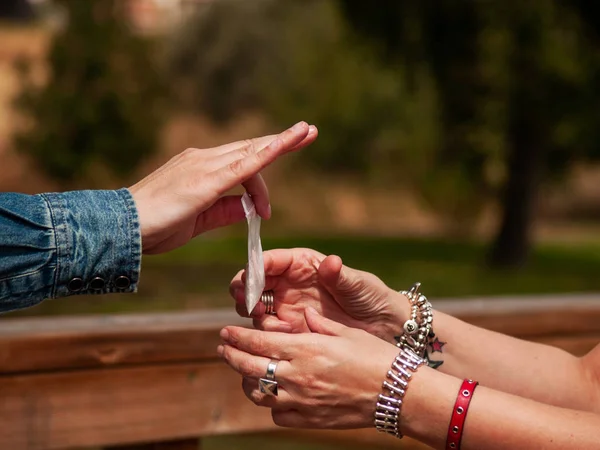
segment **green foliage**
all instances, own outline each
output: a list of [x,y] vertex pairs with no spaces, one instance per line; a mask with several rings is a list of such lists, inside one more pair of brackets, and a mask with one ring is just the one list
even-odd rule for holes
[[299,160],[326,174],[349,173],[382,181],[402,180],[398,175],[405,166],[402,149],[412,148],[413,153],[431,154],[436,142],[435,96],[426,72],[417,92],[410,92],[406,89],[401,68],[388,66],[377,57],[371,44],[357,38],[344,19],[336,2],[317,0],[260,0],[249,2],[222,0],[212,4],[191,20],[173,43],[170,64],[179,80],[180,96],[190,106],[206,113],[216,121],[224,122],[243,112],[259,111],[267,115],[275,126],[286,126],[300,119],[315,123],[321,130],[317,143],[299,156]]
[[475,215],[485,199],[498,199],[501,204],[502,218],[490,262],[515,267],[525,262],[538,184],[559,178],[568,172],[574,162],[599,157],[599,135],[595,117],[600,91],[600,58],[597,49],[599,31],[598,20],[585,14],[599,10],[589,2],[564,0],[560,2],[548,0],[529,2],[514,0],[491,2],[445,0],[360,2],[341,0],[342,7],[352,24],[365,35],[382,43],[387,59],[403,62],[410,74],[422,69],[423,64],[430,69],[439,98],[441,125],[441,142],[432,169],[436,183],[432,188],[438,199],[450,199],[447,203],[437,203],[456,219]]
[[14,138],[17,149],[32,158],[47,175],[67,185],[72,185],[83,180],[89,185],[90,176],[103,168],[120,177],[130,174],[142,160],[155,150],[162,117],[163,88],[152,55],[149,42],[133,33],[128,27],[120,3],[116,0],[97,0],[91,1],[61,0],[60,5],[65,8],[68,19],[65,28],[55,35],[47,59],[48,79],[41,87],[35,83],[27,61],[22,61],[18,68],[23,82],[22,91],[15,103],[29,125]]
[[[469,225],[492,199],[503,203],[502,208],[521,202],[532,204],[537,184],[560,179],[577,161],[600,158],[600,129],[595,122],[600,95],[600,54],[597,50],[600,32],[594,20],[583,15],[591,7],[583,1],[517,1],[491,2],[444,0],[381,0],[374,2],[347,0],[259,0],[251,2],[220,0],[203,11],[180,36],[173,48],[173,66],[181,77],[184,97],[216,120],[225,121],[245,111],[259,111],[281,126],[302,118],[318,124],[321,135],[316,145],[298,158],[329,174],[351,173],[386,184],[409,182],[431,207],[452,220],[457,229],[469,233]],[[503,243],[502,247],[525,246],[530,214],[524,206],[520,217],[504,217],[522,229],[520,242]],[[535,181],[519,194],[523,177],[514,176],[517,170],[530,172]],[[515,153],[522,155],[526,165],[512,164]],[[503,195],[509,185],[514,196]]]

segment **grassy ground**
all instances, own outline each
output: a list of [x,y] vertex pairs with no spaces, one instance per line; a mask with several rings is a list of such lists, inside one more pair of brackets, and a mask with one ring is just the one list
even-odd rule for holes
[[[518,271],[498,272],[487,269],[484,263],[485,247],[478,243],[392,238],[335,236],[331,237],[294,237],[266,238],[263,242],[264,248],[311,247],[324,253],[341,255],[347,265],[375,273],[394,288],[405,288],[415,281],[420,281],[430,298],[467,296],[600,291],[600,243],[540,245],[535,251],[528,266]],[[140,295],[88,296],[45,302],[39,306],[17,314],[30,315],[96,313],[139,311],[160,311],[178,309],[226,307],[231,305],[227,292],[228,283],[234,274],[246,264],[246,237],[217,238],[213,236],[199,238],[187,246],[164,256],[144,258]]]

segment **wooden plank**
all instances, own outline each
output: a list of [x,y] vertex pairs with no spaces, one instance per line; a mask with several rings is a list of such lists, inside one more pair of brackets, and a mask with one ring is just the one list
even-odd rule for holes
[[596,335],[582,335],[560,336],[552,336],[538,337],[535,341],[556,347],[564,350],[577,356],[582,356],[586,354],[594,348],[600,343],[600,334]]
[[[250,320],[239,318],[234,311],[228,309],[161,314],[91,316],[87,317],[5,319],[0,330],[0,373],[22,373],[30,371],[48,371],[181,362],[192,362],[215,357],[215,349],[219,342],[218,331],[224,326],[230,324],[250,326]],[[435,306],[475,325],[527,339],[576,334],[600,335],[600,301],[597,297],[583,296],[560,299],[552,297],[509,299],[504,298],[439,301]]]
[[406,436],[401,440],[386,434],[380,433],[373,428],[368,429],[348,430],[289,430],[277,431],[268,434],[284,437],[292,437],[310,442],[310,441],[322,443],[344,444],[351,448],[384,449],[417,450],[430,450],[431,447],[417,441]]
[[218,331],[225,325],[251,326],[251,321],[239,317],[231,310],[214,310],[199,312],[137,315],[118,315],[82,317],[9,319],[3,322],[0,332],[0,373],[10,373],[81,368],[107,367],[123,365],[194,361],[216,357],[215,349],[220,342]]
[[476,298],[463,300],[441,300],[434,303],[434,307],[439,310],[445,312],[477,326],[510,335],[525,338],[534,336],[568,334],[600,333],[600,295],[580,295],[578,296],[544,296]]
[[165,442],[145,444],[139,444],[111,447],[105,450],[200,450],[200,439],[184,439],[182,440],[178,440]]
[[214,363],[153,366],[56,373],[0,376],[0,448],[14,450],[60,450],[165,441],[217,434],[265,431],[275,429],[268,408],[258,408],[243,396],[240,377],[224,364]]

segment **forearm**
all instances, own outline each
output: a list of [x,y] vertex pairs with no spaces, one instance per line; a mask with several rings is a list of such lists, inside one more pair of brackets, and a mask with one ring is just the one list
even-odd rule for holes
[[[437,310],[434,314],[434,329],[437,337],[446,344],[442,346],[442,352],[430,353],[430,358],[443,361],[438,370],[457,377],[477,379],[480,383],[491,388],[548,404],[585,410],[598,410],[599,405],[590,401],[590,393],[598,390],[592,378],[588,375],[580,359],[562,350],[549,346],[522,340],[473,326]],[[567,391],[564,386],[570,387]]]
[[[465,450],[474,449],[561,449],[600,449],[600,416],[592,413],[572,410],[548,405],[494,390],[480,385],[476,389],[471,402],[465,424],[461,448]],[[451,413],[462,381],[458,379],[425,367],[420,369],[411,382],[403,404],[401,425],[404,433],[433,447],[443,449],[445,444]],[[572,382],[560,388],[568,395],[575,383]]]
[[[431,365],[441,372],[461,378],[472,378],[491,388],[553,405],[591,411],[600,409],[600,403],[591,401],[590,396],[598,395],[598,386],[583,364],[581,359],[557,348],[518,339],[471,325],[439,311],[434,311],[433,328],[435,335],[427,349],[427,354]],[[406,298],[399,293],[401,303],[408,305]],[[563,387],[571,386],[568,392]],[[407,317],[408,309],[403,315]]]
[[0,312],[8,311],[34,305],[47,298],[56,298],[69,295],[136,291],[139,274],[141,254],[141,240],[136,208],[129,192],[124,189],[117,191],[81,191],[36,195],[0,194]]

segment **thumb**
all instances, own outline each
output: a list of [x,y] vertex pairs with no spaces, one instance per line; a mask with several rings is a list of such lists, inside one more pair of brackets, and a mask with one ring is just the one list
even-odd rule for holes
[[311,332],[331,336],[341,336],[346,331],[347,327],[341,324],[326,318],[321,315],[312,307],[307,307],[304,312],[307,325]]
[[349,294],[356,287],[356,275],[352,269],[343,265],[341,258],[335,255],[329,255],[321,263],[318,270],[318,276],[321,283],[334,297],[338,294]]

